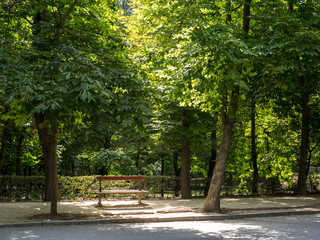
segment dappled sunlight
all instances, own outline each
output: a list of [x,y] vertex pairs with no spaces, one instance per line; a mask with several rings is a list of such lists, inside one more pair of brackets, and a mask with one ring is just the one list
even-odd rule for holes
[[301,197],[294,196],[290,197],[264,197],[234,198],[221,198],[221,206],[224,208],[232,208],[235,206],[240,209],[245,209],[260,208],[263,210],[264,208],[268,209],[273,208],[293,208],[312,207],[320,204],[319,198],[315,197]]
[[[80,201],[62,201],[58,203],[58,214],[61,219],[75,220],[115,218],[116,217],[125,217],[146,218],[155,217],[157,218],[195,216],[206,216],[215,215],[215,213],[203,212],[205,198],[194,198],[190,199],[144,199],[141,206],[134,200],[112,199],[113,200],[105,199],[102,202],[103,206],[98,208],[96,200]],[[251,213],[254,211],[278,210],[292,209],[292,211],[298,211],[299,209],[310,210],[314,210],[314,206],[320,205],[320,198],[316,196],[314,197],[300,197],[294,196],[292,197],[255,197],[221,198],[221,207],[224,212],[229,214],[244,213],[244,212]],[[0,224],[9,223],[31,222],[34,221],[40,222],[50,217],[50,202],[29,202],[12,202],[0,203]]]
[[170,239],[170,236],[174,236],[179,234],[179,239],[198,239],[202,238],[209,239],[227,239],[235,236],[239,237],[244,235],[241,231],[245,231],[247,236],[248,236],[254,232],[262,232],[263,230],[261,226],[251,226],[240,224],[236,224],[213,222],[173,222],[169,224],[161,223],[142,224],[122,225],[118,225],[110,227],[102,225],[97,228],[97,231],[102,232],[115,231],[120,232],[129,229],[132,235],[143,236],[147,235],[152,236],[156,239],[159,239],[159,234],[161,234],[161,239]]
[[[282,239],[289,239],[293,237],[290,229],[280,231],[266,228],[258,224],[250,223],[250,224],[225,221],[227,222],[173,222],[169,224],[156,223],[148,224],[137,224],[122,226],[117,226],[117,229],[112,229],[116,231],[121,231],[125,228],[129,228],[133,231],[132,234],[142,236],[150,234],[156,239],[164,239],[169,238],[174,235],[179,234],[179,239],[267,239],[271,240]],[[99,226],[98,231],[110,231],[109,227],[103,226]],[[161,238],[157,238],[159,233],[161,233]]]
[[[39,235],[35,233],[33,232],[35,231],[30,230],[24,231],[25,236],[21,238],[24,239],[41,239]],[[12,240],[16,239],[14,238],[12,238]]]
[[[303,216],[280,217],[257,219],[248,219],[238,222],[240,221],[231,220],[219,222],[215,221],[195,222],[172,222],[164,229],[160,226],[164,225],[160,223],[148,224],[136,224],[129,227],[131,227],[155,233],[161,231],[165,234],[169,234],[173,232],[182,232],[188,235],[189,234],[200,237],[215,239],[209,237],[219,237],[216,239],[295,239],[316,239],[318,238],[307,237],[313,234],[311,232],[313,226],[320,223],[320,215],[310,216],[307,221]],[[290,223],[289,228],[286,224],[286,221]],[[301,230],[296,233],[294,232],[301,228]]]
[[57,240],[66,239],[79,239],[77,240],[88,239],[130,240],[143,239],[179,239],[183,240],[194,239],[209,239],[213,240],[222,239],[240,239],[267,240],[300,239],[314,240],[318,239],[318,231],[320,224],[320,214],[316,215],[279,217],[267,218],[218,221],[197,221],[157,223],[129,224],[107,224],[56,226],[9,228],[5,229],[5,238],[0,238],[2,240],[43,239]]

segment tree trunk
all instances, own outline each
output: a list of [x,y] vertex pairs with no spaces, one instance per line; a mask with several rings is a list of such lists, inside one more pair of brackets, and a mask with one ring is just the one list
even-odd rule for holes
[[308,155],[309,133],[309,127],[310,111],[308,103],[309,103],[309,95],[305,88],[305,83],[303,75],[298,77],[300,87],[302,90],[301,102],[302,106],[302,116],[301,137],[300,149],[299,168],[297,190],[297,191],[299,195],[305,195],[306,193],[306,182],[307,174],[306,176],[307,169]]
[[[182,141],[181,163],[181,193],[182,199],[190,199],[191,197],[190,177],[190,145],[188,134],[186,133],[183,140]],[[184,129],[187,133],[188,127],[189,129],[189,124],[187,120],[185,115],[184,114],[183,125]]]
[[215,166],[217,155],[217,135],[216,126],[214,126],[214,128],[211,134],[211,153],[210,160],[209,164],[208,173],[207,181],[205,189],[205,196],[207,196],[210,186],[211,180],[213,175],[213,171]]
[[164,180],[165,168],[164,170],[165,166],[165,163],[164,154],[161,154],[161,171],[160,175],[162,176],[162,181],[161,185],[162,183],[161,192],[161,197],[164,197],[165,187],[165,178]]
[[[209,190],[204,206],[204,211],[217,212],[221,212],[220,205],[220,196],[221,190],[224,180],[225,171],[230,149],[233,131],[233,127],[238,106],[239,91],[240,93],[239,87],[236,87],[232,92],[230,102],[228,105],[227,101],[227,97],[223,100],[224,106],[224,111],[221,115],[222,121],[222,137],[216,164],[214,170]],[[243,11],[243,24],[242,28],[246,34],[249,32],[250,14],[250,8],[251,0],[245,0]],[[226,22],[228,25],[231,21],[231,1],[227,0],[226,5],[226,14],[227,12]],[[230,112],[227,110],[230,109]]]
[[313,148],[311,149],[308,143],[308,156],[307,165],[306,176],[308,176],[310,168],[312,155],[312,152],[316,149],[320,142],[317,142]]
[[251,110],[251,153],[253,172],[252,192],[254,194],[258,194],[258,181],[259,177],[258,170],[257,162],[256,143],[256,125],[255,120],[256,116],[255,111],[255,93],[253,89],[252,93]]
[[180,176],[181,168],[178,167],[179,152],[178,151],[174,151],[173,153],[174,167],[175,176],[178,177]]
[[246,34],[248,34],[250,27],[250,18],[251,0],[245,0],[243,11],[243,29]]
[[174,170],[176,179],[175,184],[176,184],[175,187],[175,196],[178,197],[179,195],[180,183],[179,185],[180,180],[179,182],[179,177],[181,172],[181,168],[178,167],[179,152],[178,151],[174,151],[173,154],[174,166]]
[[182,142],[181,164],[181,193],[182,199],[190,199],[191,197],[190,177],[190,144],[188,140],[186,139],[185,138]]
[[293,1],[289,0],[288,3],[288,9],[290,13],[293,13]]
[[36,124],[38,131],[39,137],[42,147],[45,163],[45,174],[46,172],[45,181],[46,190],[45,193],[45,201],[51,201],[51,206],[50,215],[57,215],[57,203],[60,198],[60,195],[58,181],[57,154],[56,156],[57,150],[57,130],[58,128],[57,119],[53,119],[50,123],[46,118],[46,115],[43,113],[35,113],[34,115]]
[[22,147],[23,141],[24,139],[25,129],[24,127],[21,131],[18,141],[16,153],[16,174],[17,176],[21,175],[21,163]]
[[[137,153],[135,159],[135,165],[138,175],[141,171],[139,169],[140,162],[139,164],[140,160],[140,150],[138,146]],[[140,143],[140,141],[138,144],[139,147]]]
[[0,174],[5,175],[9,174],[8,173],[8,167],[10,163],[10,154],[12,142],[12,138],[11,127],[13,123],[13,121],[11,120],[7,120],[4,124],[1,141],[0,158]]
[[238,105],[239,87],[236,87],[232,92],[230,107],[230,113],[227,112],[227,108],[225,105],[225,111],[221,114],[222,122],[222,135],[221,142],[218,155],[213,174],[209,190],[204,206],[204,211],[215,212],[221,212],[220,205],[220,194],[221,190],[224,180],[225,171],[230,149],[234,122],[237,109]]

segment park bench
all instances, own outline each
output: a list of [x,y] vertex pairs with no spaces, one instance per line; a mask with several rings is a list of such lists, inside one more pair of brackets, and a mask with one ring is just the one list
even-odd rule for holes
[[[138,204],[142,204],[141,199],[143,194],[146,194],[150,192],[142,189],[142,181],[146,180],[145,179],[145,176],[98,176],[97,175],[96,180],[98,180],[100,184],[99,186],[99,190],[92,191],[98,195],[98,206],[102,206],[101,201],[102,196],[105,195],[125,194],[137,194],[138,198]],[[102,187],[102,181],[139,181],[139,187],[138,189],[120,190],[103,190]]]

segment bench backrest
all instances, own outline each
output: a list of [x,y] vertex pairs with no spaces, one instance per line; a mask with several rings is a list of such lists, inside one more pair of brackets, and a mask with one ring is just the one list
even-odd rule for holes
[[96,178],[100,183],[99,190],[101,193],[102,189],[102,181],[124,181],[128,180],[133,181],[133,180],[140,181],[139,188],[140,192],[142,187],[140,182],[145,180],[145,176],[97,176]]
[[113,181],[130,180],[137,180],[141,181],[145,180],[145,176],[97,176],[96,179],[100,181]]

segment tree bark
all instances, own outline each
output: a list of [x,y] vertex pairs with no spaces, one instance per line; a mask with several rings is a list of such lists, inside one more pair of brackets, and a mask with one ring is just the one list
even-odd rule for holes
[[50,121],[46,118],[46,114],[42,113],[35,113],[34,115],[37,128],[44,156],[45,164],[45,184],[46,188],[45,197],[45,201],[51,201],[51,206],[50,215],[57,215],[57,203],[60,199],[60,195],[58,182],[58,178],[57,155],[57,134],[58,124],[56,118]]
[[164,177],[165,173],[165,161],[164,154],[161,154],[161,160],[160,158],[161,164],[161,171],[160,175],[162,176],[162,182],[161,193],[161,197],[164,197],[165,187],[164,181],[165,181]]
[[227,107],[225,105],[225,111],[221,114],[222,124],[222,135],[221,142],[218,155],[213,174],[209,190],[204,206],[204,211],[215,212],[221,212],[220,205],[220,194],[221,190],[224,180],[225,171],[232,139],[233,127],[235,119],[236,112],[238,107],[239,87],[236,87],[232,92],[231,100],[230,105],[230,112],[227,111]]
[[205,197],[206,195],[207,197],[210,186],[211,180],[213,175],[213,171],[215,166],[217,155],[217,132],[216,127],[215,125],[213,131],[212,129],[211,138],[211,153],[209,165],[208,172],[208,176],[206,185],[205,190]]
[[180,176],[181,168],[178,167],[179,152],[178,151],[174,151],[173,153],[174,167],[175,176],[178,177]]
[[179,152],[178,151],[174,151],[173,154],[174,166],[174,170],[176,179],[175,182],[175,196],[178,197],[179,195],[180,186],[179,182],[180,183],[179,179],[181,171],[181,168],[178,167]]
[[294,1],[290,0],[288,2],[288,9],[291,14],[293,11],[293,2]]
[[250,10],[251,0],[245,0],[245,2],[243,10],[243,29],[245,33],[248,33],[249,32],[250,24]]
[[255,104],[256,106],[255,99],[255,93],[253,89],[252,93],[251,104],[251,153],[253,172],[252,192],[254,194],[258,194],[258,183],[259,176],[257,162],[256,143],[256,124],[255,122],[256,118],[255,109],[256,111]]
[[[230,104],[227,103],[227,95],[223,101],[224,105],[224,110],[221,115],[222,123],[222,137],[216,164],[214,170],[209,190],[204,206],[204,211],[217,212],[221,212],[220,205],[220,196],[221,190],[224,180],[225,171],[230,149],[233,131],[233,127],[238,106],[238,100],[240,91],[239,87],[235,87],[232,91],[231,95]],[[245,0],[243,11],[243,24],[242,28],[246,34],[249,32],[250,14],[250,10],[251,0]],[[231,4],[230,0],[227,0],[226,9],[227,15],[226,20],[226,24],[229,24],[231,21]]]
[[[182,143],[181,162],[181,193],[182,199],[190,199],[191,197],[190,177],[190,144],[188,135],[186,132],[183,137]],[[189,124],[186,118],[186,115],[184,115],[183,124],[184,129],[187,133],[189,127]]]
[[310,118],[309,99],[309,95],[305,88],[305,81],[303,76],[299,76],[298,79],[300,87],[302,90],[301,102],[302,106],[302,116],[301,137],[300,149],[299,168],[298,178],[297,189],[297,193],[300,195],[305,195],[306,193],[307,164],[308,160],[308,156],[309,136],[309,126]]
[[182,146],[181,163],[181,193],[182,199],[190,199],[191,197],[190,178],[190,145],[188,140],[186,139],[185,138],[182,142]]
[[10,163],[10,154],[12,142],[12,138],[11,127],[13,123],[13,121],[12,120],[9,120],[5,121],[3,129],[1,142],[0,157],[0,174],[5,175],[9,174],[8,173],[8,167]]
[[16,174],[17,176],[21,175],[21,163],[22,149],[23,139],[24,141],[25,128],[22,128],[21,132],[20,133],[20,137],[19,135],[18,141],[16,153]]
[[142,172],[139,170],[140,160],[140,152],[139,145],[140,147],[140,142],[138,142],[137,151],[135,159],[135,166],[137,170],[138,173]]

